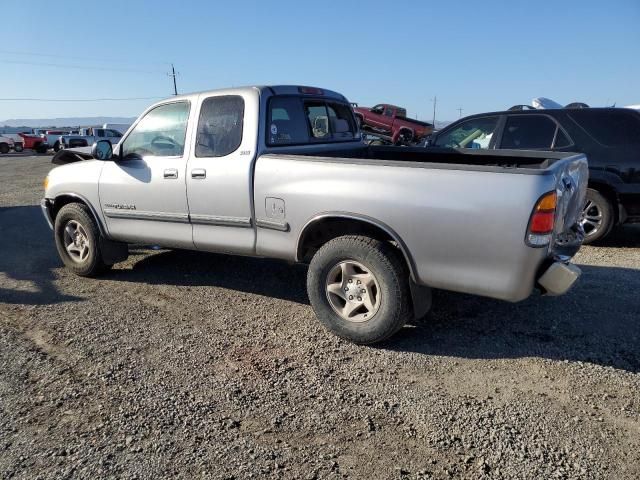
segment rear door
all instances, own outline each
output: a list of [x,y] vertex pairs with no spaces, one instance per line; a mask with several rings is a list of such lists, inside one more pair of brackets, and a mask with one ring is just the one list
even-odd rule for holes
[[199,98],[199,110],[197,114],[197,126],[193,133],[193,146],[188,159],[186,180],[190,219],[193,226],[193,241],[196,248],[202,250],[246,254],[254,253],[255,233],[253,222],[252,187],[253,182],[252,173],[257,144],[258,112],[259,96],[258,91],[243,91],[236,94],[204,95]]

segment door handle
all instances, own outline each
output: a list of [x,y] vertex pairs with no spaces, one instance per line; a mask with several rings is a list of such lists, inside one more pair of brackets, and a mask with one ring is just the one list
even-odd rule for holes
[[206,170],[204,169],[193,169],[191,172],[191,177],[194,179],[205,179],[206,177]]
[[165,169],[164,172],[164,178],[167,179],[177,179],[178,177],[178,170],[176,169]]

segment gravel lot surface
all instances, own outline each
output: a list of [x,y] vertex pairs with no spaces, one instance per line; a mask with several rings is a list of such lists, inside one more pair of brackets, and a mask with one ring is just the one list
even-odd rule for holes
[[601,247],[584,247],[575,259],[585,273],[573,291],[561,298],[534,297],[516,305],[460,294],[435,292],[433,310],[418,324],[407,327],[387,343],[376,347],[353,346],[326,333],[315,319],[305,293],[306,268],[274,261],[177,251],[134,249],[129,259],[99,280],[79,279],[62,268],[38,205],[44,176],[51,166],[48,156],[0,156],[0,478],[49,479],[76,478],[318,478],[406,479],[427,478],[640,478],[640,227],[622,227]]

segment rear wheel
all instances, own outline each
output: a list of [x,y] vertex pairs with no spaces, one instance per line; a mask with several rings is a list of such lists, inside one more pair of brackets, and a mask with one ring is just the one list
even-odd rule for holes
[[582,212],[581,223],[585,232],[584,244],[589,244],[602,239],[611,231],[614,218],[612,205],[601,193],[594,189],[587,189],[585,205]]
[[66,267],[79,276],[96,276],[110,267],[103,260],[100,245],[100,233],[96,223],[86,206],[78,203],[70,203],[61,208],[56,217],[54,229],[56,246],[60,257],[63,261]]
[[55,143],[53,147],[54,152],[58,152],[60,149],[60,142],[58,141],[56,142]]
[[10,149],[9,145],[6,143],[0,143],[0,153],[5,154],[9,153]]
[[47,148],[45,145],[39,144],[35,146],[35,149],[37,153],[43,154],[47,152]]
[[307,279],[307,288],[312,307],[321,323],[334,334],[358,344],[369,344],[382,341],[394,334],[411,318],[411,306],[409,292],[408,273],[397,249],[388,243],[362,236],[343,236],[330,241],[320,248],[311,261]]

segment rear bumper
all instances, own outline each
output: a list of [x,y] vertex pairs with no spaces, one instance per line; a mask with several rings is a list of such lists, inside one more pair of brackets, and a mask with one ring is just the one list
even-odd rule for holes
[[47,223],[52,230],[53,230],[53,221],[51,209],[51,203],[46,199],[42,199],[40,203],[43,215],[44,216]]
[[557,257],[549,267],[545,269],[539,277],[537,283],[542,289],[545,295],[555,296],[562,295],[569,290],[581,275],[581,270],[576,265],[569,263],[568,257]]

